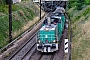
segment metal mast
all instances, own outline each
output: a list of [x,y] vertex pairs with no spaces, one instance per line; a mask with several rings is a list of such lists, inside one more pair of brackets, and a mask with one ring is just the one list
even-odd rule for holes
[[12,40],[12,0],[9,0],[9,42],[13,41]]
[[40,1],[40,21],[41,19],[41,0]]

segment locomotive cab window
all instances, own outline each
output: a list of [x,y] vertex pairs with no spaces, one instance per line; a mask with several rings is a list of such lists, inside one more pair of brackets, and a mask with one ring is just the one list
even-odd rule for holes
[[48,23],[46,18],[43,23],[43,24],[47,25]]
[[51,18],[51,24],[55,23],[59,23],[59,19],[57,18]]

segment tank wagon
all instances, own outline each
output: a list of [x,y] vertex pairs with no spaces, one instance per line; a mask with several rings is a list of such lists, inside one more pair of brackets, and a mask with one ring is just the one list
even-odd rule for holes
[[[47,20],[46,18],[41,28],[37,34],[37,40],[36,38],[37,46],[37,50],[43,52],[53,52],[58,50],[58,46],[60,42],[60,38],[61,38],[64,27],[65,21],[66,20],[65,17],[62,7],[61,9],[60,7],[56,9],[50,16],[51,17],[47,17]],[[61,11],[60,12],[60,10],[61,10]]]

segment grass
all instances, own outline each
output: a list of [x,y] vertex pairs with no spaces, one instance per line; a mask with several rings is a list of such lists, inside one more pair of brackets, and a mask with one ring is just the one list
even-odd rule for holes
[[90,48],[90,27],[89,29],[90,23],[90,9],[89,11],[90,7],[89,5],[89,7],[85,6],[87,7],[79,11],[75,12],[74,8],[73,10],[69,10],[69,12],[72,24],[73,31],[72,44],[72,57],[71,55],[72,59],[70,60],[90,60],[90,52],[89,54]]
[[[36,15],[34,11],[36,10],[30,6],[31,4],[34,8],[36,6],[34,5],[30,2],[23,2],[21,3],[17,3],[19,4],[12,5],[12,13],[13,11],[12,18],[12,28],[13,32],[12,30],[13,39],[15,39],[15,37],[16,37],[26,30],[27,29],[22,28],[23,26],[24,28],[25,24],[26,26],[29,21],[33,21],[34,17],[37,16],[38,16],[38,9],[36,8],[37,10]],[[8,5],[0,5],[0,48],[1,48],[8,44],[9,42],[8,43],[9,39],[9,23],[7,22],[9,22],[8,18],[9,20],[8,13]],[[30,26],[29,24],[28,29]]]
[[0,12],[2,12],[6,14],[8,14],[8,5],[0,5]]
[[[76,30],[72,32],[77,34],[73,34],[75,35],[72,40],[73,40],[72,43],[72,60],[90,60],[88,59],[87,58],[88,55],[86,55],[90,52],[87,50],[90,50],[90,45],[89,47],[90,43],[89,39],[90,39],[89,37],[90,35],[87,35],[86,32],[83,31],[84,28],[87,32],[87,30],[85,28],[84,26],[83,28],[83,23],[81,26],[77,26],[77,29],[74,29]],[[85,22],[85,24],[86,24],[86,23]],[[78,28],[79,28],[79,29],[78,30]],[[90,34],[90,33],[89,32],[89,34]],[[88,56],[88,58],[89,58],[89,57]]]

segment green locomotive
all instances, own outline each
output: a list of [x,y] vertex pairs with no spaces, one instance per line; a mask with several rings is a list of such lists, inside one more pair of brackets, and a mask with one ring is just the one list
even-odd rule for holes
[[[43,52],[53,52],[58,50],[58,47],[60,39],[62,35],[63,29],[64,29],[65,17],[64,13],[62,13],[59,11],[55,12],[54,11],[50,17],[47,17],[49,18],[45,20],[42,27],[41,28],[37,34],[37,41],[36,39],[37,43],[37,50]],[[61,8],[60,7],[60,9],[61,9]]]

